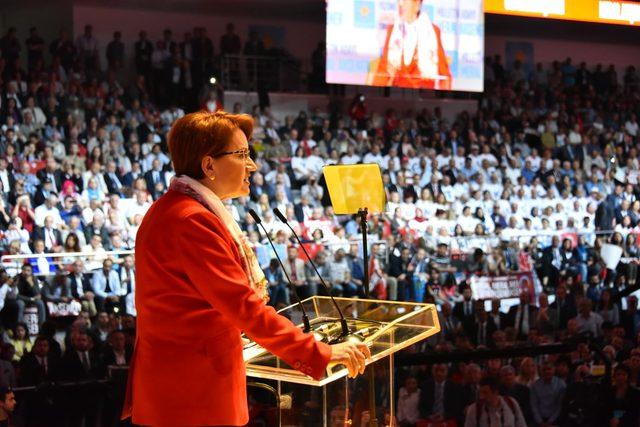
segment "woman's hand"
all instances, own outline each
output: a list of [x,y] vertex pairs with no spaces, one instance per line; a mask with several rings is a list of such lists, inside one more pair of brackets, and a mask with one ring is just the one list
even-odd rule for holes
[[371,358],[371,353],[366,343],[357,343],[345,342],[338,344],[332,345],[332,353],[330,363],[337,364],[342,364],[346,366],[349,372],[349,377],[354,378],[359,374],[364,373],[366,359]]

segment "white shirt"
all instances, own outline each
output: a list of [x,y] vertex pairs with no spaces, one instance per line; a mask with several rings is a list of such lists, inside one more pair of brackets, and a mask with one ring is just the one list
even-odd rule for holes
[[377,154],[377,155],[370,152],[365,155],[363,159],[363,163],[367,164],[368,163],[376,163],[382,167],[384,163],[384,159],[380,153]]
[[325,162],[324,161],[321,157],[313,155],[311,155],[307,157],[306,162],[306,166],[308,170],[311,174],[318,175],[321,173],[323,167]]
[[421,392],[419,388],[413,393],[409,394],[405,388],[401,387],[398,393],[397,410],[397,417],[399,422],[406,422],[414,424],[420,417],[419,404]]
[[352,155],[346,155],[343,157],[342,158],[342,164],[349,165],[356,164],[360,162],[360,156],[354,154]]
[[3,283],[0,287],[0,311],[4,308],[6,296],[9,290],[10,290],[10,286],[6,283]]
[[5,170],[0,171],[0,180],[2,181],[4,194],[5,193],[7,193],[11,190],[9,180],[8,170],[4,169]]
[[44,226],[44,221],[47,216],[52,216],[54,228],[59,225],[64,224],[64,222],[61,217],[58,209],[54,206],[50,208],[43,204],[35,208],[35,222],[37,226],[42,227]]
[[512,406],[506,402],[504,397],[500,397],[500,405],[496,408],[492,408],[485,404],[480,406],[482,413],[478,416],[476,411],[478,410],[478,403],[471,404],[467,410],[464,427],[527,427],[521,410],[517,402],[511,398]]

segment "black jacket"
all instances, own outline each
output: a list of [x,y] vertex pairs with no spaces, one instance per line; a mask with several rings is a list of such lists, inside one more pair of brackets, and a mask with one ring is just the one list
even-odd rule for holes
[[[444,419],[463,419],[460,397],[461,390],[459,386],[449,380],[445,380],[443,395]],[[421,385],[421,390],[420,403],[419,405],[422,418],[427,418],[433,414],[433,408],[435,400],[435,381],[430,378]]]

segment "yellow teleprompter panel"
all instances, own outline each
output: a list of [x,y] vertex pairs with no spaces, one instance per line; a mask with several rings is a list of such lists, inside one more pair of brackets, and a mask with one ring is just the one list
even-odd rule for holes
[[366,207],[370,213],[379,213],[384,211],[386,200],[379,164],[358,164],[356,165],[333,165],[324,167],[323,172],[335,214],[355,214],[360,209]]

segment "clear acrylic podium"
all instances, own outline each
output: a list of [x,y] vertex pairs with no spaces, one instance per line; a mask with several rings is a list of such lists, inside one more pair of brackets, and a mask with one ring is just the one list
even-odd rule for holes
[[[344,298],[335,297],[335,301],[343,312],[349,326],[350,335],[344,339],[364,342],[368,344],[372,356],[367,365],[388,358],[388,369],[383,370],[385,377],[380,379],[389,394],[387,404],[390,408],[390,417],[394,414],[394,396],[393,355],[398,351],[438,333],[440,329],[436,307],[432,304]],[[267,380],[276,380],[279,393],[286,396],[290,390],[299,390],[306,387],[311,400],[303,404],[314,406],[321,400],[320,406],[316,408],[314,422],[298,425],[334,425],[334,417],[350,418],[350,414],[339,410],[340,404],[332,404],[332,390],[339,395],[339,400],[347,400],[350,388],[347,377],[348,371],[343,365],[330,365],[321,379],[316,380],[296,370],[285,362],[253,342],[247,342],[243,351],[246,367],[247,376]],[[311,331],[319,341],[331,343],[340,338],[341,330],[339,314],[329,297],[317,296],[303,300],[303,304],[310,320]],[[278,311],[283,315],[302,328],[302,314],[298,305],[294,304]],[[289,402],[294,409],[304,403],[296,400],[296,394],[292,392],[287,399],[293,398],[294,402]],[[344,383],[337,384],[339,379],[343,379]],[[344,408],[350,406],[344,401]]]

